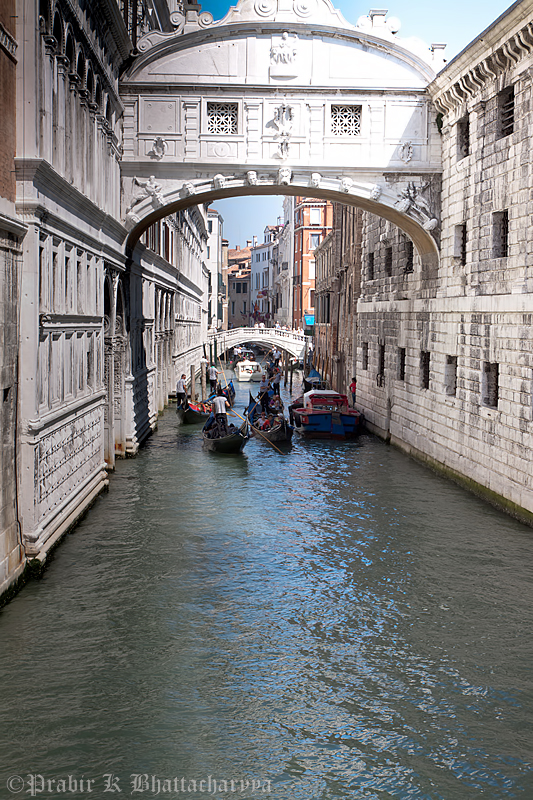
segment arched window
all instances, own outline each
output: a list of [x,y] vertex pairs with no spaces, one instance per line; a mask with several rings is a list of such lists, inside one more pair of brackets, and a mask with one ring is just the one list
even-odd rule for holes
[[57,51],[62,53],[63,49],[63,26],[61,18],[57,12],[54,18],[53,35],[57,42]]
[[95,95],[95,103],[97,106],[97,110],[100,114],[101,113],[102,109],[102,92],[101,85],[99,81],[98,80],[96,84]]
[[50,23],[51,19],[50,12],[50,5],[48,0],[39,0],[39,24],[41,33],[46,34],[50,33]]
[[94,78],[92,70],[90,66],[87,68],[86,87],[89,99],[90,101],[93,97],[94,91]]
[[75,51],[74,40],[70,32],[67,36],[66,44],[65,49],[65,55],[69,62],[69,66],[68,68],[69,72],[74,72],[75,66]]
[[80,79],[80,82],[84,83],[83,82],[85,75],[85,61],[82,51],[78,55],[77,63],[76,67],[76,71]]

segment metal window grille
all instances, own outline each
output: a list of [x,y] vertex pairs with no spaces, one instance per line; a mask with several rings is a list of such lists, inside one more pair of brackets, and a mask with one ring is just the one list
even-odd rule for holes
[[392,275],[393,255],[393,248],[388,246],[385,250],[385,270],[386,276],[390,277]]
[[444,376],[445,390],[447,395],[452,396],[456,396],[457,382],[457,357],[455,356],[447,355],[446,358]]
[[458,134],[457,149],[457,155],[458,159],[462,159],[470,154],[470,128],[468,115],[458,122],[457,129]]
[[406,348],[398,348],[398,380],[405,381],[406,359]]
[[513,133],[514,129],[515,97],[514,99],[514,86],[510,86],[500,92],[498,96],[498,104],[499,134],[498,138],[502,138]]
[[413,242],[409,240],[406,242],[405,259],[405,265],[404,272],[409,273],[413,272],[414,266],[414,251]]
[[374,252],[370,252],[367,257],[368,259],[368,279],[370,280],[374,280],[374,274],[375,276],[374,267]]
[[369,352],[369,347],[368,342],[363,342],[362,345],[362,369],[364,370],[368,370]]
[[384,343],[379,345],[378,366],[378,372],[376,377],[378,386],[384,386],[385,361],[385,347]]
[[421,385],[422,389],[428,389],[430,381],[430,351],[421,351],[420,356]]
[[238,131],[238,104],[230,103],[207,103],[207,129],[208,133],[221,134],[236,134]]
[[359,136],[361,132],[361,106],[345,105],[333,105],[331,108],[331,131],[334,136]]
[[494,363],[484,362],[482,380],[482,401],[484,405],[496,408],[498,404],[499,382],[499,367],[498,363]]
[[495,212],[493,215],[493,258],[504,258],[508,256],[509,224],[508,209],[501,212]]

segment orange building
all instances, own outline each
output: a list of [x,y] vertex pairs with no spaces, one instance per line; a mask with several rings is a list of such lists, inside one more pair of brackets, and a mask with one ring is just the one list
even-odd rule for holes
[[332,229],[333,207],[329,201],[306,197],[296,197],[294,215],[294,261],[292,318],[294,327],[305,327],[304,316],[314,316],[315,296],[315,268],[314,251]]

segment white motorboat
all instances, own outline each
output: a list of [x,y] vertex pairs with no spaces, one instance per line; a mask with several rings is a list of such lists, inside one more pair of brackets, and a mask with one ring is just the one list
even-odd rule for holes
[[249,381],[260,382],[263,372],[261,365],[254,361],[244,360],[239,362],[235,365],[234,370],[235,376],[238,381]]

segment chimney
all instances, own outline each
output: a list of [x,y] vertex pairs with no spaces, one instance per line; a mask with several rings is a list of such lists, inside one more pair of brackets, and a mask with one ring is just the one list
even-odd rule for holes
[[246,243],[247,247],[250,248],[252,244],[252,240],[247,240]]
[[240,250],[240,245],[237,244],[235,248],[237,251]]
[[254,247],[257,246],[257,236],[253,236],[253,243]]

